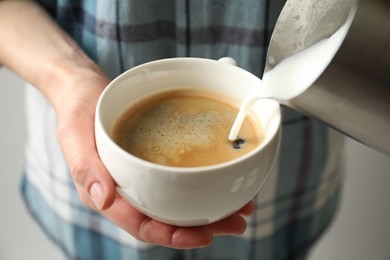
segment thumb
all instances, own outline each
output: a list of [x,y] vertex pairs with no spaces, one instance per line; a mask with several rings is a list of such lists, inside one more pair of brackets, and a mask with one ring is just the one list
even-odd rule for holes
[[[99,157],[98,153],[96,149],[94,133],[94,116],[95,106],[88,106],[88,102],[78,102],[83,105],[67,104],[67,112],[62,113],[59,117],[57,133],[58,140],[62,148],[66,160],[79,193],[81,200],[86,204],[90,204],[89,199],[93,201],[95,207],[100,210],[111,206],[114,201],[116,194],[116,188],[115,183],[107,171]],[[90,195],[89,197],[84,194]]]

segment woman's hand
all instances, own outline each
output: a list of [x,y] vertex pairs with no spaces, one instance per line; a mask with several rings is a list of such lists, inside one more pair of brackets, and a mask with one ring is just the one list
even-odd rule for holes
[[[0,1],[0,63],[13,70],[35,86],[46,96],[56,110],[58,117],[58,129],[57,136],[81,199],[86,205],[99,212],[120,227],[139,240],[155,244],[176,248],[195,248],[209,245],[213,241],[213,237],[219,235],[242,234],[246,228],[246,222],[243,216],[250,215],[253,210],[253,203],[249,203],[238,212],[219,222],[205,226],[188,228],[171,226],[152,219],[139,212],[124,200],[116,191],[116,185],[102,163],[96,150],[94,134],[94,120],[97,101],[102,91],[108,84],[110,80],[95,63],[88,58],[66,33],[62,31],[48,15],[34,1]],[[17,18],[13,13],[18,13]]]

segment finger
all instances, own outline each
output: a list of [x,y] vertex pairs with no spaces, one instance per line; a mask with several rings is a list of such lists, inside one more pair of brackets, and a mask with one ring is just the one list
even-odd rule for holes
[[239,235],[244,233],[247,227],[247,224],[245,219],[240,214],[236,213],[222,220],[215,223],[210,224],[209,227],[212,231],[214,235]]
[[[81,95],[67,101],[65,108],[59,113],[58,128],[57,135],[73,178],[79,190],[82,189],[88,193],[98,209],[106,208],[114,202],[116,192],[115,189],[115,184],[105,168],[98,155],[95,144],[94,131],[94,115],[98,95],[95,93],[90,95],[86,92]],[[94,95],[96,97],[91,99],[86,98]],[[81,199],[85,202],[85,197]]]
[[96,204],[92,201],[91,196],[88,192],[84,190],[85,189],[76,184],[77,191],[80,198],[83,203],[90,208],[95,211],[99,211],[101,209],[97,208]]
[[94,138],[94,131],[91,125],[93,123],[88,123],[88,118],[81,117],[73,120],[74,125],[61,129],[59,135],[60,142],[73,178],[76,184],[88,192],[98,208],[103,209],[112,203],[115,197],[115,185],[112,179],[107,172],[98,155],[95,147]]
[[237,213],[243,216],[251,216],[249,215],[253,214],[255,207],[255,203],[253,201],[249,201],[244,207],[240,209]]
[[213,240],[213,235],[212,230],[208,227],[204,226],[198,227],[180,227],[168,225],[149,218],[146,218],[141,221],[138,235],[144,240],[155,244],[157,243],[164,246],[177,248],[184,249],[188,249],[192,248],[203,247],[211,244]]
[[212,244],[213,236],[212,230],[208,226],[202,227],[178,227],[159,222],[143,214],[134,208],[119,195],[112,206],[107,209],[102,211],[102,214],[136,238],[142,241],[163,246],[181,249],[186,249],[202,247]]

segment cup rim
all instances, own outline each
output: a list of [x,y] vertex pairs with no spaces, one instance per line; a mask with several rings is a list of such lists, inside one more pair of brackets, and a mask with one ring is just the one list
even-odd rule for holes
[[[272,102],[275,106],[277,119],[279,122],[271,137],[264,141],[257,147],[251,151],[241,156],[231,160],[213,165],[189,167],[179,167],[159,164],[142,159],[126,151],[113,141],[109,134],[103,126],[102,122],[101,113],[102,104],[103,104],[105,96],[115,87],[117,82],[122,80],[125,78],[136,69],[140,69],[151,64],[170,62],[190,61],[191,60],[197,62],[210,62],[224,66],[234,66],[219,61],[205,58],[185,57],[181,57],[177,58],[168,58],[151,61],[134,67],[120,74],[108,84],[101,94],[96,105],[95,122],[95,128],[99,128],[103,138],[106,140],[105,143],[110,145],[113,150],[122,157],[135,161],[149,168],[154,168],[174,173],[196,173],[213,171],[229,167],[236,164],[244,162],[253,156],[253,154],[258,153],[270,144],[273,139],[279,134],[281,126],[281,112],[280,105],[277,101],[269,99],[264,99],[268,102]],[[242,72],[251,74],[253,76],[253,74],[239,67],[235,68],[242,70]]]

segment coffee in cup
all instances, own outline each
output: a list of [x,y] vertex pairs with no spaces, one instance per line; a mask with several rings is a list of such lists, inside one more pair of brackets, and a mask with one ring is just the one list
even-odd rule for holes
[[139,158],[158,164],[177,167],[195,167],[212,165],[229,161],[248,153],[258,147],[264,138],[264,132],[261,125],[255,117],[249,114],[244,121],[237,140],[233,142],[228,141],[228,135],[239,109],[238,101],[226,96],[209,91],[183,88],[169,91],[164,91],[145,98],[134,104],[121,115],[115,124],[111,134],[113,139],[122,149]]

